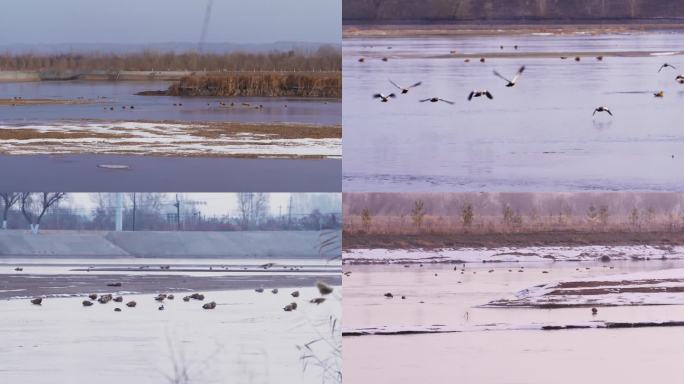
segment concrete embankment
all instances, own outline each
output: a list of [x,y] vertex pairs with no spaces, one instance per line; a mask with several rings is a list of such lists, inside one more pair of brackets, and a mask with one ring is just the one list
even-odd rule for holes
[[[320,231],[256,231],[234,232],[155,232],[151,231],[129,232],[109,232],[43,231],[36,236],[27,231],[9,230],[0,232],[0,257],[104,257],[163,257],[170,258],[179,257],[236,258],[319,258]],[[323,252],[322,256],[328,259],[339,255],[341,235],[336,237],[337,246],[326,246],[327,251]]]

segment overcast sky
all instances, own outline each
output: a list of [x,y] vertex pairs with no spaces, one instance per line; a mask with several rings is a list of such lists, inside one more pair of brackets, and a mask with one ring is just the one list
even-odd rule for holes
[[[316,205],[315,201],[324,201],[327,206],[333,204],[336,212],[341,212],[341,195],[337,193],[299,193],[295,194],[285,193],[269,193],[269,208],[272,215],[286,214],[290,196],[293,195],[293,214],[310,214],[310,209],[319,208],[325,212],[329,211],[331,207],[310,207],[302,208],[296,207],[308,201]],[[233,193],[184,193],[179,195],[183,201],[192,201],[201,203],[195,206],[203,215],[221,217],[227,215],[233,216],[238,215],[237,194]],[[73,208],[89,215],[97,205],[97,194],[91,193],[69,193],[66,200],[61,206]],[[175,193],[164,194],[164,203],[162,210],[172,213],[175,209],[172,205],[175,201]],[[125,205],[130,205],[130,194],[124,194]],[[308,196],[322,197],[312,202],[308,199],[302,199]]]
[[[124,43],[199,42],[206,6],[209,0],[3,0],[0,9],[0,44],[110,43]],[[340,43],[341,35],[341,0],[214,0],[206,41],[211,42],[251,43],[269,43],[281,41]]]

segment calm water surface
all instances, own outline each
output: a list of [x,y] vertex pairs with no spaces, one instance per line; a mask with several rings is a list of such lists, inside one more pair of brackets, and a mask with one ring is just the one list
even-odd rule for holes
[[[665,33],[592,36],[537,36],[401,39],[348,39],[344,41],[344,86],[343,115],[345,156],[343,161],[344,187],[347,191],[564,190],[684,190],[684,132],[681,128],[684,87],[673,80],[679,72],[668,68],[657,71],[663,62],[671,63],[684,73],[684,55],[661,56],[663,52],[680,53],[682,34]],[[522,57],[528,52],[643,52],[639,57],[606,57],[602,62],[588,56],[578,63],[573,60],[562,60],[554,54],[540,58]],[[385,104],[371,98],[375,92],[394,92],[390,78],[403,86],[422,80],[423,85]],[[492,75],[494,69],[510,78],[523,63],[527,69],[516,86],[508,89],[502,80]],[[501,43],[513,57],[488,59],[484,64],[477,60],[483,52],[499,52]],[[494,94],[494,100],[481,98],[468,102],[466,98],[472,89],[488,89]],[[471,63],[464,63],[462,58],[438,58],[452,51],[474,55]],[[592,120],[592,110],[601,104],[609,107],[616,116],[598,115]],[[455,105],[443,103],[418,103],[420,99],[434,96],[454,101]],[[659,90],[665,91],[665,98],[654,98],[652,93]],[[521,46],[517,52],[511,49],[513,43]],[[364,64],[356,61],[365,56]]]
[[[138,96],[134,93],[147,90],[163,90],[168,88],[170,82],[113,82],[91,81],[55,81],[50,82],[0,83],[0,98],[22,97],[26,99],[37,98],[72,99],[82,98],[97,100],[95,104],[67,105],[49,105],[0,107],[0,122],[19,123],[26,121],[49,121],[65,119],[145,120],[214,121],[230,121],[254,123],[263,122],[284,122],[318,124],[340,124],[341,116],[341,102],[331,100],[314,100],[275,98],[217,98],[154,96]],[[218,101],[240,105],[244,102],[253,105],[263,105],[262,109],[243,107],[219,107]],[[183,106],[173,106],[174,102]],[[128,109],[132,104],[136,109]],[[111,112],[109,107],[115,107]]]
[[[530,330],[475,331],[447,334],[346,337],[344,341],[346,383],[412,383],[423,381],[434,383],[563,383],[594,382],[597,377],[620,383],[635,383],[653,380],[665,383],[676,382],[679,376],[673,372],[684,349],[678,341],[684,337],[684,330],[680,328],[649,328],[645,329],[600,329],[559,331],[555,332]],[[594,318],[588,308],[550,309],[507,308],[477,308],[491,300],[509,297],[519,290],[551,281],[672,268],[684,268],[684,261],[664,261],[634,262],[611,262],[612,270],[594,262],[525,263],[525,273],[516,272],[522,263],[483,265],[467,265],[465,275],[453,270],[453,265],[439,265],[405,268],[401,265],[381,266],[346,266],[353,273],[344,279],[344,326],[346,330],[386,325],[419,327],[440,324],[466,327],[481,324],[506,324],[512,327],[549,322],[585,322],[593,320],[620,321],[684,320],[684,306],[616,307],[602,307]],[[395,299],[385,299],[384,292],[393,292]],[[406,300],[399,299],[396,295],[406,295]]]

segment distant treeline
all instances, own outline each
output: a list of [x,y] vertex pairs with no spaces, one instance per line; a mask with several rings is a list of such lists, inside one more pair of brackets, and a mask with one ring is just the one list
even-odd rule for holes
[[155,71],[341,71],[341,50],[332,46],[322,46],[317,51],[309,52],[292,50],[283,52],[257,53],[238,52],[221,54],[189,52],[185,53],[145,51],[140,53],[118,54],[95,53],[83,54],[74,53],[45,55],[37,54],[0,54],[0,70],[27,71]]
[[609,20],[647,19],[651,20],[684,18],[684,8],[681,1],[675,0],[420,0],[343,0],[343,17],[345,22],[356,21],[381,23],[418,21],[437,22],[487,20],[494,21],[562,21]]
[[196,75],[184,77],[181,81],[170,86],[166,94],[173,96],[215,96],[230,97],[234,96],[255,97],[308,97],[341,98],[342,88],[341,72],[313,73],[296,73],[274,72],[246,73],[230,73],[223,75]]
[[343,200],[344,229],[346,233],[387,234],[504,233],[562,231],[608,232],[613,231],[684,231],[684,194],[680,193],[447,193],[441,194],[419,193],[353,193],[344,195]]

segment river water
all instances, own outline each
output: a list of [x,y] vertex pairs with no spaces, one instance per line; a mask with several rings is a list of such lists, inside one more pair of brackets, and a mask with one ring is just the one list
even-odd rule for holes
[[[602,35],[539,35],[433,38],[348,39],[343,42],[344,85],[343,116],[345,153],[343,162],[344,188],[348,191],[445,191],[474,190],[500,191],[601,190],[684,190],[684,133],[681,129],[681,104],[684,100],[684,86],[675,82],[675,75],[684,72],[684,58],[680,55],[682,34],[653,32],[649,33]],[[405,86],[422,80],[422,85],[384,104],[370,97],[375,93],[397,92],[388,79]],[[515,87],[507,88],[505,82],[491,74],[494,69],[510,78],[522,64],[527,68]],[[495,99],[478,98],[466,101],[472,89],[489,89]],[[607,106],[615,114],[612,118],[604,113],[592,118],[592,111],[599,106]],[[417,102],[430,96],[452,100],[455,104]],[[585,55],[581,61],[561,60],[559,56],[573,52]],[[658,70],[665,61],[678,68]],[[665,91],[665,98],[654,98],[653,91]],[[502,55],[479,62],[488,53]],[[464,57],[472,57],[469,63],[464,63]]]
[[[481,308],[491,300],[511,297],[520,290],[548,282],[683,267],[684,261],[625,261],[607,264],[584,262],[467,264],[465,274],[453,270],[453,265],[430,265],[405,267],[401,265],[357,265],[344,267],[351,275],[343,279],[345,294],[343,306],[345,331],[382,327],[401,327],[415,329],[426,329],[433,325],[448,325],[464,332],[438,334],[344,337],[345,382],[412,383],[423,381],[434,383],[562,383],[595,382],[598,377],[611,382],[636,383],[647,381],[676,382],[674,369],[684,348],[678,341],[684,334],[682,328],[599,329],[553,331],[534,330],[529,326],[554,323],[576,324],[594,321],[659,321],[684,319],[684,306],[600,307],[597,315],[593,316],[588,308],[541,309],[529,308]],[[499,329],[486,331],[476,327],[483,325]],[[388,292],[395,294],[391,300],[383,296]],[[523,265],[524,272],[517,272]]]
[[[316,124],[341,124],[341,102],[331,100],[315,100],[276,98],[218,98],[155,96],[137,96],[136,93],[148,90],[166,90],[171,83],[146,81],[128,82],[78,81],[54,81],[50,82],[0,83],[0,99],[5,98],[21,97],[25,99],[43,98],[48,99],[79,99],[94,100],[96,103],[69,105],[44,105],[0,107],[0,123],[15,123],[29,121],[47,122],[68,119],[141,120],[213,121],[226,121],[252,123],[269,122],[282,122]],[[243,102],[253,105],[263,105],[261,109],[241,107]],[[235,103],[238,107],[223,107],[218,102]],[[113,111],[108,109],[114,107]]]

